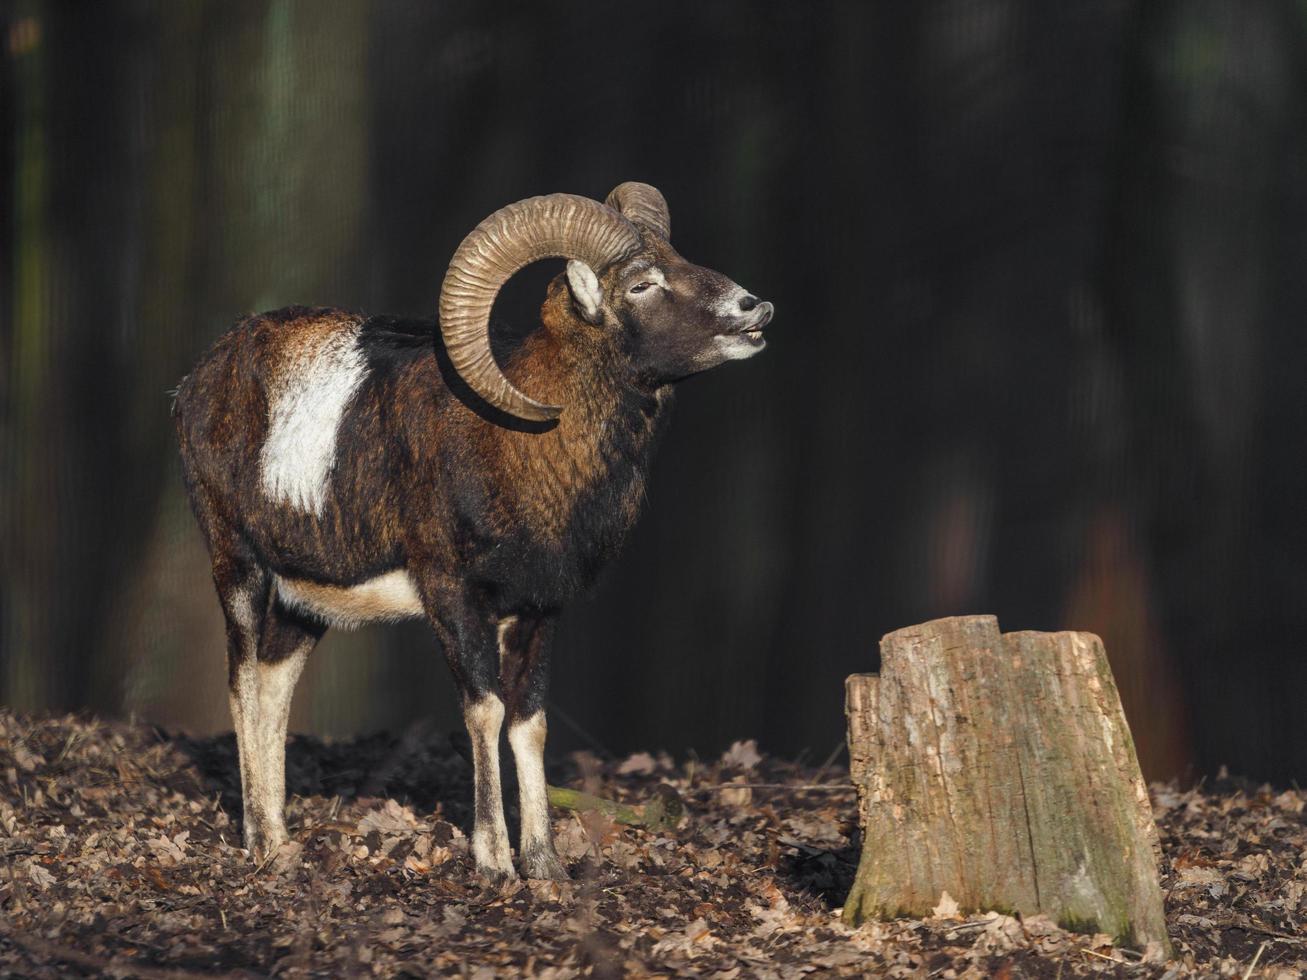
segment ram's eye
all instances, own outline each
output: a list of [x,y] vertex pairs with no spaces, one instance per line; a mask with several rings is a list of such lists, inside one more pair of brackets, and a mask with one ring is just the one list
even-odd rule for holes
[[629,292],[632,294],[637,294],[642,293],[654,285],[652,282],[644,281],[636,284],[629,288]]

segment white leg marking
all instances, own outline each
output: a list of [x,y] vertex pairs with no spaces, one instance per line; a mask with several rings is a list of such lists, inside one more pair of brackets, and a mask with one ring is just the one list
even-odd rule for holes
[[342,415],[367,373],[366,361],[357,344],[357,328],[344,328],[308,340],[287,358],[269,395],[269,428],[261,454],[261,481],[264,491],[272,498],[311,513],[320,513],[325,503],[330,475],[335,461],[337,433]]
[[541,710],[529,718],[519,721],[510,727],[508,737],[517,766],[521,820],[521,850],[525,873],[533,877],[564,877],[564,872],[556,857],[548,811],[547,787],[544,770],[543,757],[547,729],[545,713]]
[[285,743],[289,713],[294,688],[313,645],[311,641],[303,644],[287,657],[273,664],[259,663],[257,667],[258,691],[258,712],[255,726],[257,734],[256,750],[252,755],[253,785],[251,795],[255,810],[262,818],[261,833],[264,847],[273,848],[288,839],[284,821],[285,791]]
[[506,636],[508,632],[518,621],[518,617],[514,614],[499,621],[497,629],[497,641],[499,657],[499,667],[502,675],[503,666],[506,653]]
[[255,809],[252,805],[252,795],[254,780],[251,767],[258,739],[255,724],[257,717],[257,677],[253,656],[246,656],[237,667],[233,683],[229,690],[229,704],[237,743],[242,792],[243,834],[245,846],[250,849],[254,840]]
[[253,803],[254,788],[256,784],[255,765],[259,736],[257,727],[258,713],[257,638],[252,598],[247,591],[238,590],[229,601],[229,612],[239,631],[239,646],[238,661],[229,689],[229,705],[237,742],[242,791],[243,835],[246,846],[250,848],[256,839],[255,830],[258,819],[257,807]]
[[505,711],[502,701],[495,694],[488,694],[480,700],[466,705],[464,709],[465,722],[472,742],[475,788],[475,819],[472,840],[472,849],[478,868],[484,872],[515,877],[511,857],[500,789],[499,738]]
[[263,816],[257,797],[261,770],[259,762],[259,674],[256,667],[259,639],[256,630],[254,603],[248,592],[238,591],[230,600],[230,614],[239,631],[239,658],[227,695],[231,709],[231,725],[237,734],[237,752],[240,762],[240,806],[244,844],[253,851],[260,838]]

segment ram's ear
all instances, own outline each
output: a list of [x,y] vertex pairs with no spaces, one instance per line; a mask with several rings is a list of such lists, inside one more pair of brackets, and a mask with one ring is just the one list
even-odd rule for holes
[[569,289],[575,306],[578,312],[585,320],[593,325],[599,325],[602,321],[601,309],[602,293],[597,277],[592,269],[586,263],[576,260],[569,260],[566,267],[566,273]]

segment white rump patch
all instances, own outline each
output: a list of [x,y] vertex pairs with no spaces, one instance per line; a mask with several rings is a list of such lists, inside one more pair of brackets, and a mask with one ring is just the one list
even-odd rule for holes
[[268,496],[310,513],[320,513],[325,503],[329,479],[335,460],[337,433],[342,415],[366,375],[366,360],[357,343],[357,328],[344,328],[314,338],[294,352],[280,374],[278,388],[270,392],[268,434],[261,453],[261,483]]
[[349,629],[370,622],[391,622],[423,616],[424,610],[413,581],[406,571],[397,569],[352,586],[337,586],[274,576],[278,595],[286,607],[318,617],[332,626]]

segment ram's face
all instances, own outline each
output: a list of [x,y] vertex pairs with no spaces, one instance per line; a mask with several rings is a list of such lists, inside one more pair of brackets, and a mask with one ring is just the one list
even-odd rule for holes
[[[684,260],[668,243],[652,235],[645,235],[645,247],[634,257],[613,265],[597,280],[582,263],[569,263],[568,282],[579,309],[591,322],[602,321],[606,328],[622,332],[638,373],[658,383],[674,381],[730,361],[748,358],[764,349],[763,329],[772,318],[773,307],[720,273]],[[588,291],[602,308],[589,312],[593,303],[583,300]]]

